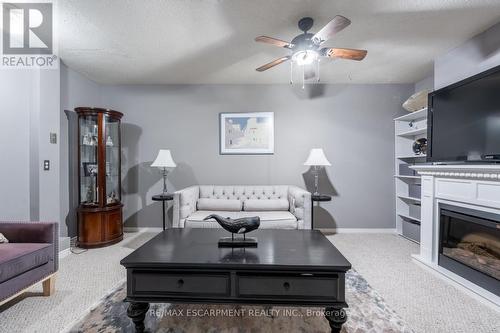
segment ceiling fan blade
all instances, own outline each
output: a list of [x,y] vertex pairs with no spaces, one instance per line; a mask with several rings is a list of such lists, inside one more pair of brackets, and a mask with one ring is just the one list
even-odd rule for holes
[[272,61],[256,69],[256,71],[257,71],[261,72],[273,67],[282,63],[290,59],[292,57],[288,56],[285,56]]
[[282,40],[266,36],[259,36],[255,38],[255,41],[269,44],[280,47],[287,48],[292,48],[293,44],[290,43]]
[[367,54],[366,50],[351,49],[341,48],[323,48],[321,51],[321,55],[326,56],[332,58],[340,58],[359,61],[364,59]]
[[337,15],[326,25],[312,37],[313,42],[319,45],[325,41],[331,38],[337,33],[344,29],[352,22],[344,16]]

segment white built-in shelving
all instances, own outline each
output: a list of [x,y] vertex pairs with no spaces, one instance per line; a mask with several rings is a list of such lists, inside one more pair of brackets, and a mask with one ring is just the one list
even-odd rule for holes
[[397,159],[424,159],[428,156],[426,154],[422,154],[418,155],[413,154],[413,155],[400,156],[396,156]]
[[398,213],[398,217],[399,216],[405,219],[414,221],[420,223],[420,218],[414,217],[407,214],[402,213]]
[[395,133],[395,176],[396,224],[397,231],[400,235],[418,242],[420,233],[420,195],[421,177],[408,166],[426,162],[426,154],[417,155],[413,151],[413,144],[418,138],[427,138],[427,108],[421,110],[403,115],[394,119]]
[[420,176],[416,176],[404,175],[395,175],[394,177],[402,179],[420,179]]
[[422,134],[426,134],[427,131],[427,127],[423,127],[421,128],[411,129],[405,132],[398,133],[397,135],[403,137],[411,137],[409,138]]
[[398,198],[405,200],[416,202],[421,202],[421,198],[408,196],[402,195],[398,195]]

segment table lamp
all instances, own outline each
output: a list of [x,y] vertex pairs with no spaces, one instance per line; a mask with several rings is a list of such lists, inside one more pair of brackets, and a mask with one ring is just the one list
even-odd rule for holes
[[321,166],[331,166],[331,164],[327,159],[324,153],[322,148],[313,148],[310,152],[308,157],[304,165],[309,166],[313,166],[315,181],[314,186],[315,184],[315,190],[314,195],[318,195],[318,184],[319,170]]
[[151,167],[156,167],[162,169],[163,169],[163,191],[162,195],[166,195],[167,193],[167,187],[166,183],[168,171],[167,168],[175,168],[177,164],[173,161],[170,150],[166,149],[161,149],[158,154],[155,160],[151,165]]

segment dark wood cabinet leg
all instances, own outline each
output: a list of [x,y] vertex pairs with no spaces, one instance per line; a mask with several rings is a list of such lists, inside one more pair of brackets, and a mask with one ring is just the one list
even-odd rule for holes
[[136,332],[140,333],[144,332],[145,328],[144,322],[145,316],[149,308],[149,303],[145,303],[131,302],[127,310],[127,316],[132,320],[135,325],[135,328]]
[[329,307],[325,308],[325,317],[328,321],[331,328],[331,332],[334,333],[340,333],[342,328],[342,326],[347,320],[347,315],[345,310],[341,307]]

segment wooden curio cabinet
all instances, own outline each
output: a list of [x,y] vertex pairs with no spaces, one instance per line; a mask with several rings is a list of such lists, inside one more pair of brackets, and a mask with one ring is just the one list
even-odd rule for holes
[[79,107],[74,110],[78,115],[78,134],[79,138],[78,157],[79,179],[79,206],[77,210],[78,220],[78,236],[77,243],[79,247],[86,248],[102,247],[116,243],[123,239],[123,234],[121,192],[121,123],[122,113],[116,111],[98,108]]

